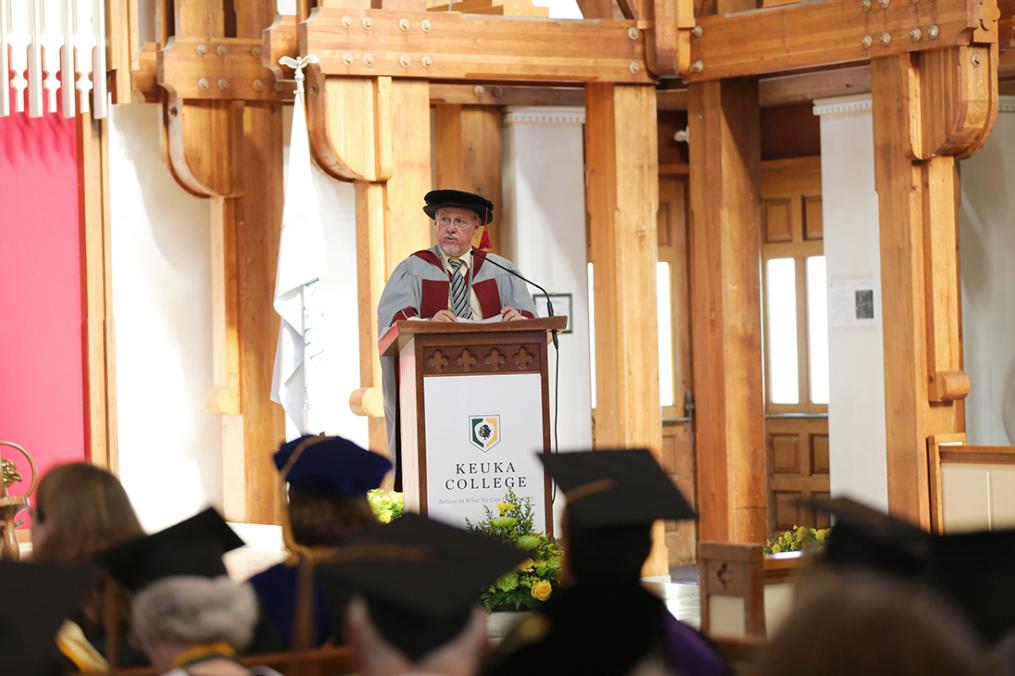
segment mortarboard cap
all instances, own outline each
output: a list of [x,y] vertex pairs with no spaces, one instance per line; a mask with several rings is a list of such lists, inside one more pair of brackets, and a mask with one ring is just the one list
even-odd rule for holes
[[647,449],[605,450],[544,454],[538,455],[546,470],[565,494],[569,517],[576,525],[586,528],[607,528],[648,524],[658,519],[693,519],[697,516],[687,501]]
[[209,508],[160,532],[130,540],[99,555],[98,562],[113,577],[132,591],[137,591],[162,578],[181,575],[215,577],[228,574],[222,559],[224,553],[245,545],[214,508]]
[[825,548],[825,560],[836,566],[856,566],[902,576],[917,575],[926,565],[930,551],[930,535],[910,522],[886,514],[849,498],[817,498],[799,501],[801,504],[832,515],[836,520]]
[[464,208],[472,210],[480,217],[482,225],[487,225],[492,221],[493,203],[480,195],[458,190],[434,190],[427,193],[424,197],[425,204],[423,208],[424,213],[433,220],[436,216],[436,212],[441,208],[452,207]]
[[387,458],[363,448],[353,442],[338,436],[316,436],[306,435],[282,445],[274,456],[275,467],[281,472],[285,472],[285,480],[294,488],[307,495],[338,497],[351,497],[364,494],[378,487],[393,465]]
[[831,514],[837,518],[827,543],[824,559],[830,564],[839,567],[858,567],[904,578],[936,591],[960,609],[985,640],[995,642],[1015,627],[1015,579],[1010,572],[1015,560],[1015,531],[1003,530],[933,535],[906,521],[888,515],[846,498],[806,500],[800,503]]
[[483,590],[528,557],[524,551],[479,534],[456,528],[413,513],[406,513],[397,520],[371,529],[334,553],[334,558],[321,562],[318,567],[318,579],[327,593],[344,600],[350,587],[366,599],[373,622],[389,642],[414,661],[456,636],[465,625]]
[[0,565],[0,627],[0,661],[4,674],[38,674],[60,673],[61,658],[57,652],[54,638],[63,622],[77,612],[83,599],[93,587],[97,571],[89,565],[50,562],[38,563],[3,561]]

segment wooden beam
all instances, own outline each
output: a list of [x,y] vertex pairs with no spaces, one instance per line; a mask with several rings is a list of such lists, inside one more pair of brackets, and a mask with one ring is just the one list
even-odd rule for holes
[[700,16],[697,21],[702,34],[691,41],[692,69],[684,75],[686,81],[693,82],[790,71],[867,60],[896,54],[945,48],[954,45],[997,42],[998,0],[970,4],[962,0],[942,0],[914,3],[868,3],[849,0],[820,0],[727,15]]
[[299,26],[301,48],[320,57],[320,70],[327,75],[341,76],[421,78],[432,80],[473,80],[535,82],[600,82],[649,83],[653,80],[647,69],[644,38],[635,21],[598,20],[594,21],[549,20],[509,17],[484,17],[459,13],[399,12],[324,7]]
[[190,100],[231,100],[270,101],[282,98],[292,99],[293,82],[276,81],[275,72],[265,66],[262,59],[263,42],[260,36],[248,38],[223,38],[178,36],[158,51],[158,83],[173,96]]
[[[658,156],[655,128],[655,89],[651,86],[591,84],[586,87],[586,205],[590,220],[590,254],[594,269],[597,403],[594,436],[598,447],[645,447],[659,457],[662,450],[662,428],[658,376],[658,345],[655,272],[657,260]],[[654,532],[654,548],[644,570],[648,576],[669,575],[664,530],[660,522]]]
[[111,268],[108,133],[108,119],[93,120],[90,113],[83,113],[76,117],[80,212],[82,221],[82,264],[84,317],[83,340],[85,359],[85,402],[86,450],[89,460],[114,472],[118,471],[118,436],[116,412],[115,337],[113,319]]
[[[502,114],[501,109],[483,106],[439,105],[434,108],[435,185],[444,189],[458,189],[483,195],[494,203],[493,221],[485,227],[494,241],[495,250],[504,251],[505,238],[501,228],[502,186]],[[472,245],[478,246],[482,234],[478,230]]]
[[889,511],[929,528],[930,510],[926,454],[928,440],[936,435],[962,433],[965,428],[962,400],[969,391],[968,379],[962,371],[962,359],[956,236],[958,200],[956,158],[967,156],[981,146],[991,129],[998,105],[996,77],[979,72],[995,63],[996,46],[975,64],[978,48],[953,47],[938,54],[900,55],[872,60],[873,120],[875,151],[875,182],[878,198],[880,225],[883,316],[892,318],[883,324],[885,351],[885,390]]
[[761,152],[758,84],[750,79],[691,84],[689,90],[691,221],[691,278],[692,348],[695,391],[699,539],[730,542],[764,542],[767,534],[765,427],[762,370],[760,295],[760,246]]
[[450,104],[500,106],[540,106],[563,107],[582,107],[585,103],[584,89],[572,87],[506,86],[502,85],[431,83],[430,88],[431,104]]
[[535,5],[529,0],[461,0],[460,2],[437,4],[428,6],[426,11],[435,12],[457,11],[462,13],[507,16],[525,16],[545,18],[549,16],[549,7]]

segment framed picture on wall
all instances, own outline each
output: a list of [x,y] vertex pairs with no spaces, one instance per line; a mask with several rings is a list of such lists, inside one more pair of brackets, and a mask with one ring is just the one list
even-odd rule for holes
[[[572,294],[568,293],[550,293],[548,296],[549,300],[552,304],[554,316],[566,316],[568,319],[566,327],[561,333],[572,333]],[[549,304],[546,296],[538,292],[534,297],[537,317],[544,318],[549,316],[547,305]]]

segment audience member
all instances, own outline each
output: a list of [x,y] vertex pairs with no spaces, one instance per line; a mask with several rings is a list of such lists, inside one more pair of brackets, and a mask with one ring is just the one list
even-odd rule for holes
[[[335,635],[335,627],[341,625],[341,607],[329,608],[319,584],[313,581],[312,568],[316,553],[344,545],[349,539],[377,522],[366,496],[367,492],[378,487],[391,468],[390,461],[343,438],[308,435],[282,445],[274,457],[275,464],[288,487],[288,503],[284,511],[286,518],[283,525],[287,545],[293,557],[256,575],[250,581],[259,599],[262,618],[258,628],[258,643],[303,648],[324,644]],[[301,566],[306,581],[307,589],[301,586]]]
[[319,566],[320,579],[330,597],[336,592],[342,602],[349,587],[358,594],[348,608],[344,637],[353,650],[359,671],[365,676],[394,676],[400,674],[440,674],[446,676],[464,676],[476,673],[487,646],[485,611],[476,606],[480,592],[527,558],[520,549],[410,513],[389,525],[377,526],[334,554],[331,561]]
[[872,676],[961,676],[981,673],[982,645],[969,626],[955,610],[930,590],[872,574],[854,573],[840,576],[828,574],[809,581],[806,598],[802,599],[764,652],[760,669],[762,675],[831,676],[862,674]]
[[565,574],[569,585],[549,600],[545,608],[519,624],[493,654],[484,672],[490,675],[526,673],[593,673],[605,676],[636,673],[678,673],[688,676],[729,674],[729,667],[703,635],[672,617],[662,600],[643,587],[640,574],[651,549],[651,527],[656,518],[693,519],[695,513],[647,450],[599,451],[540,456],[545,466],[567,498],[563,535]]
[[[32,527],[32,559],[39,562],[90,562],[97,553],[144,533],[120,481],[108,471],[88,463],[71,463],[54,467],[41,479],[36,493]],[[127,643],[129,596],[125,590],[106,575],[99,575],[79,610],[62,628],[58,640],[61,651],[78,668],[103,668],[110,657],[122,665],[143,664],[143,658]]]
[[247,676],[253,674],[272,674],[277,673],[261,667],[250,669],[240,664],[236,655],[250,643],[257,618],[257,600],[249,585],[236,585],[226,577],[211,578],[190,576],[178,576],[163,579],[144,588],[134,599],[132,617],[134,633],[155,669],[169,676]]

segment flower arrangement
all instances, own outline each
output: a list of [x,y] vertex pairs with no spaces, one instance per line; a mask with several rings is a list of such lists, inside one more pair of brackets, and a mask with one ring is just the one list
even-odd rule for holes
[[817,529],[794,525],[792,528],[768,540],[763,550],[763,554],[770,555],[788,552],[803,551],[824,546],[831,528]]
[[476,524],[466,519],[468,529],[518,547],[529,552],[530,556],[513,571],[502,576],[481,595],[480,600],[489,612],[527,610],[536,608],[549,599],[559,584],[561,561],[560,545],[552,538],[535,530],[531,498],[519,499],[510,489],[503,501],[498,503],[496,513],[489,507],[485,508],[486,518]]
[[402,514],[404,510],[403,501],[403,494],[398,492],[388,491],[379,488],[371,490],[367,494],[367,499],[374,514],[381,523],[388,523],[399,518]]

